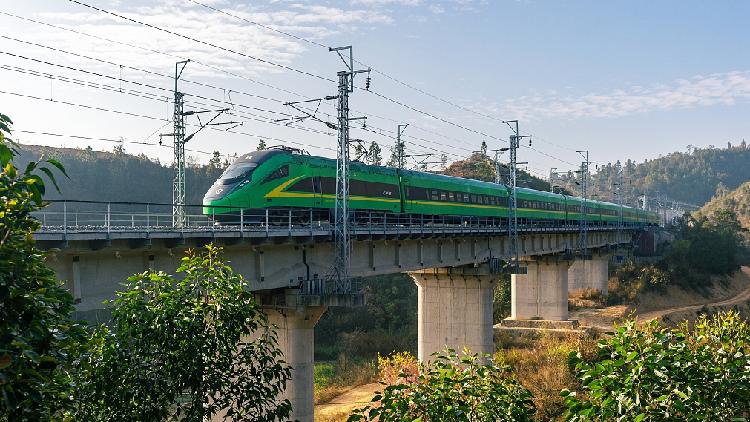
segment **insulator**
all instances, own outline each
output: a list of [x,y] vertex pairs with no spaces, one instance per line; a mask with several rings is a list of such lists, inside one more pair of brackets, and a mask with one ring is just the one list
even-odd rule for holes
[[366,79],[366,90],[369,90],[370,88],[371,82],[371,78],[369,75]]

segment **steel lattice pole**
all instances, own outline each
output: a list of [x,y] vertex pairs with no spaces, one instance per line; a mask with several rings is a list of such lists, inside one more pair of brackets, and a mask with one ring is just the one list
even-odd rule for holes
[[336,250],[335,265],[336,278],[335,293],[349,293],[351,289],[350,268],[351,243],[349,229],[350,220],[348,203],[349,191],[349,111],[348,100],[351,72],[338,72],[339,82],[337,112],[338,110],[338,133],[337,156],[335,219],[334,233]]
[[176,90],[176,80],[175,82],[175,89],[174,112],[173,118],[174,124],[174,147],[174,160],[175,172],[173,182],[173,227],[183,227],[185,224],[185,167],[185,130],[183,110],[183,94]]

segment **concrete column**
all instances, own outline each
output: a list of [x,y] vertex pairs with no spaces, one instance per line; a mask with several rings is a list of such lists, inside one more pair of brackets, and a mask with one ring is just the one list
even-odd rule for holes
[[608,269],[609,259],[608,255],[602,254],[595,254],[588,260],[575,260],[568,271],[569,287],[569,293],[574,294],[583,292],[587,290],[594,291],[598,291],[604,295],[608,295]]
[[71,269],[72,275],[71,284],[72,282],[72,293],[74,300],[76,304],[80,303],[82,299],[81,282],[80,260],[80,256],[73,256],[72,261]]
[[425,362],[431,359],[433,353],[442,351],[446,348],[451,348],[459,352],[466,346],[473,353],[492,354],[494,350],[493,337],[492,298],[494,285],[498,277],[490,274],[473,275],[469,274],[458,274],[458,268],[428,270],[424,272],[410,273],[418,287],[418,359]]
[[568,320],[568,272],[569,262],[556,260],[527,261],[527,274],[512,274],[511,279],[511,319],[517,320],[530,319],[561,320]]
[[283,398],[290,400],[292,407],[292,414],[289,420],[297,420],[301,422],[314,422],[314,327],[326,309],[325,305],[314,307],[301,307],[297,309],[267,309],[266,313],[269,318],[269,323],[278,326],[277,334],[279,346],[284,355],[284,359],[292,368],[292,373]]

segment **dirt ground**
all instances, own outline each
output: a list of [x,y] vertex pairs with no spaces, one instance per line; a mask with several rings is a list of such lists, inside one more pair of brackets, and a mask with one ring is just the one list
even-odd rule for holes
[[[743,267],[726,285],[718,282],[704,295],[674,287],[669,288],[664,294],[649,293],[641,297],[637,306],[620,305],[601,308],[580,309],[570,313],[570,319],[578,319],[583,326],[591,326],[603,331],[610,331],[614,324],[633,312],[641,322],[658,318],[667,322],[694,318],[697,311],[705,307],[709,308],[741,306],[750,310],[750,267]],[[383,386],[377,382],[352,388],[329,402],[315,407],[315,422],[334,422],[345,421],[353,409],[366,405],[377,391],[382,391]]]
[[376,391],[382,391],[383,385],[376,383],[371,383],[352,388],[327,403],[315,406],[315,422],[332,422],[345,421],[352,410],[356,408],[361,407],[369,403]]
[[607,331],[612,329],[613,325],[632,313],[641,321],[648,321],[654,319],[667,319],[674,322],[680,319],[691,319],[697,311],[704,307],[711,308],[724,308],[736,305],[743,305],[750,301],[750,267],[742,267],[741,271],[737,272],[726,285],[717,281],[704,295],[693,291],[687,291],[675,286],[669,288],[664,294],[654,293],[647,293],[640,298],[638,304],[634,306],[622,305],[599,308],[580,309],[570,313],[570,319],[578,319],[581,325],[594,327],[600,330]]

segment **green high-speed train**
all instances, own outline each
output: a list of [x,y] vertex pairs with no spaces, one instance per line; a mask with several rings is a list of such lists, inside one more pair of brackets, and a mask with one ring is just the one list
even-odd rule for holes
[[[331,220],[335,204],[336,182],[336,162],[332,159],[304,154],[290,149],[271,149],[252,152],[239,157],[210,188],[203,198],[203,213],[218,223],[239,223],[241,213],[245,222],[251,222],[269,214],[272,218],[287,215],[289,209],[307,210],[304,214],[318,220]],[[351,162],[350,166],[349,207],[360,215],[371,214],[398,217],[399,225],[409,221],[421,224],[439,222],[445,223],[462,222],[474,218],[503,225],[509,214],[509,188],[499,184],[423,172]],[[517,190],[517,218],[520,226],[576,226],[584,217],[589,226],[616,226],[619,218],[619,206],[612,203],[588,200],[584,203],[581,198],[523,188]],[[657,213],[622,206],[622,224],[628,227],[658,225]]]

